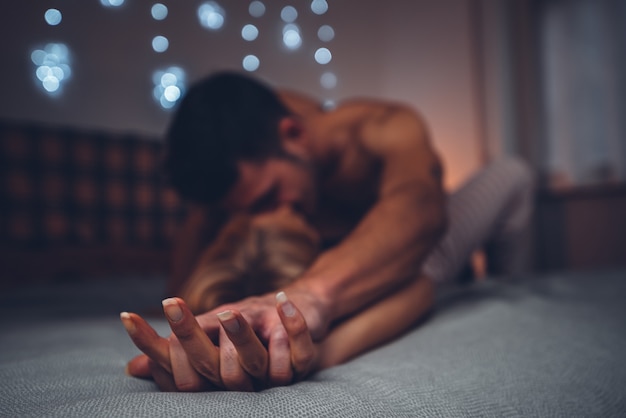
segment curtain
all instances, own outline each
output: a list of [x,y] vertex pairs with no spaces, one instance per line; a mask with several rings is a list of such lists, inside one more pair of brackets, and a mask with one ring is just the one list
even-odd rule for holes
[[546,133],[546,138],[542,168],[547,175],[548,186],[561,187],[621,182],[626,181],[626,2],[622,0],[547,0],[542,2],[541,25],[543,74]]

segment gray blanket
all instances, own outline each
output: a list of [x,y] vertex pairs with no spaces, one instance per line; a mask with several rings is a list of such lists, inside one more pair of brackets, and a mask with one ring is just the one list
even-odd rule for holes
[[[118,320],[120,310],[140,311],[159,306],[163,281],[133,278],[83,284],[24,289],[0,296],[0,416],[90,417],[95,416],[238,416],[432,417],[481,416],[573,416],[626,417],[626,272],[616,271],[531,278],[517,282],[486,282],[451,291],[441,297],[434,313],[421,326],[396,341],[364,355],[347,364],[318,373],[309,380],[287,387],[276,388],[257,393],[159,393],[151,381],[135,379],[124,374],[124,364],[137,353]],[[168,331],[164,321],[155,319],[152,323],[164,336]]]

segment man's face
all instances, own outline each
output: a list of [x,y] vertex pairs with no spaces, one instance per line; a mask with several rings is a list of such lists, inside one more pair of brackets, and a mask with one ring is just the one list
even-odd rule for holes
[[311,216],[316,208],[316,188],[314,172],[312,166],[307,162],[295,156],[287,158],[272,157],[260,162],[244,161],[238,162],[239,180],[221,202],[220,206],[229,212],[238,212],[243,211],[253,214],[263,213],[273,211],[283,206],[287,206],[307,217]]

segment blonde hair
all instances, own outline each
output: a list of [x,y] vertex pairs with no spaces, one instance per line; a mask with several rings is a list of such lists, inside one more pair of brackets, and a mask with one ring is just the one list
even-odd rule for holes
[[298,277],[312,262],[319,252],[320,237],[303,219],[291,212],[278,212],[255,217],[240,215],[233,218],[223,227],[213,244],[202,254],[196,268],[183,288],[180,295],[187,303],[194,314],[205,312],[223,304],[236,301],[249,296],[258,295],[278,289],[288,284]]

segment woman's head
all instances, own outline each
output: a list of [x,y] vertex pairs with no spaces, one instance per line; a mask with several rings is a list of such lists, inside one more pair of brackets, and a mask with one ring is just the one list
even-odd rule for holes
[[202,256],[196,269],[185,286],[181,295],[186,301],[194,313],[202,313],[222,304],[235,301],[245,297],[273,291],[288,284],[300,275],[313,261],[319,252],[320,238],[316,231],[301,217],[289,209],[283,208],[256,216],[240,215],[232,218],[223,228],[214,242]]

